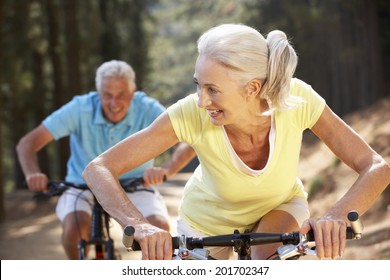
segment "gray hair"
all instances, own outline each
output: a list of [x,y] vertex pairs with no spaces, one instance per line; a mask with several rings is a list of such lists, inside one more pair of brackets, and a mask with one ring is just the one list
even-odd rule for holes
[[290,95],[290,83],[297,65],[297,56],[293,48],[287,38],[284,32],[277,30],[270,32],[266,40],[256,29],[240,24],[224,24],[207,30],[198,40],[198,51],[199,55],[203,54],[217,61],[232,70],[239,83],[245,85],[253,79],[259,79],[262,83],[261,97],[267,100],[271,110],[283,110],[292,108],[302,100]]
[[100,91],[102,82],[103,79],[110,78],[122,78],[128,80],[130,89],[132,89],[136,87],[135,78],[135,73],[131,66],[125,62],[116,60],[110,60],[112,61],[105,62],[97,69],[95,79],[96,88],[99,92]]

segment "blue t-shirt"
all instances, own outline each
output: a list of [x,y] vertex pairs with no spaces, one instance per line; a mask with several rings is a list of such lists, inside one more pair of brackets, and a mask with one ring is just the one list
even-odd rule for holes
[[[85,183],[81,175],[88,163],[103,152],[128,136],[137,132],[150,125],[165,109],[158,101],[148,96],[143,92],[137,90],[131,103],[126,117],[117,124],[113,124],[107,121],[103,115],[101,103],[97,92],[91,92],[87,94],[76,96],[69,102],[50,115],[42,122],[56,140],[66,136],[70,136],[70,157],[67,164],[67,174],[65,180],[77,183]],[[153,166],[153,160],[121,176],[122,179],[142,176],[145,169]]]

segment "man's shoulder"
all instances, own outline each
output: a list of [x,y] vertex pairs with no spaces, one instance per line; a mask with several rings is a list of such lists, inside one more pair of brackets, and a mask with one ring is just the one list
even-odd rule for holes
[[133,102],[133,104],[137,107],[143,106],[152,107],[158,107],[164,109],[166,108],[156,99],[146,94],[145,92],[141,91],[136,91],[134,95]]
[[72,99],[73,100],[77,102],[89,103],[94,102],[99,99],[98,93],[95,91],[91,91],[86,93],[74,96]]
[[148,102],[159,102],[158,100],[146,94],[145,92],[141,91],[136,91],[134,95],[134,100]]
[[97,92],[93,91],[83,94],[74,96],[70,102],[76,104],[74,105],[78,107],[83,111],[88,111],[92,110],[97,106],[99,106],[100,102],[100,100]]

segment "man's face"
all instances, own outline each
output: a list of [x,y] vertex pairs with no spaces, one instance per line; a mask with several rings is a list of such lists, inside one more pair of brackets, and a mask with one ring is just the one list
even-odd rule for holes
[[99,92],[99,96],[102,103],[104,117],[110,122],[115,124],[122,120],[126,115],[134,95],[135,89],[130,89],[130,83],[126,79],[118,78],[106,78],[102,80],[101,87]]

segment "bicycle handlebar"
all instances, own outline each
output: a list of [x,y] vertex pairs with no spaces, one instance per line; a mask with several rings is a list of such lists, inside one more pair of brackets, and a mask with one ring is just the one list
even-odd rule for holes
[[[62,194],[66,190],[70,187],[80,190],[89,190],[89,187],[85,184],[79,184],[71,182],[61,180],[57,181],[53,180],[50,180],[47,185],[49,191],[45,192],[37,192],[33,197],[46,196],[58,196]],[[138,186],[143,185],[144,181],[143,177],[134,177],[136,178],[124,179],[120,180],[120,183],[125,192],[132,193],[138,190],[142,190],[147,191],[154,192],[154,190],[150,188],[137,189]]]
[[[251,233],[248,231],[240,233],[236,230],[233,234],[210,236],[200,238],[181,236],[172,237],[172,250],[178,249],[183,245],[189,250],[207,247],[233,247],[237,242],[246,241],[250,246],[257,245],[261,245],[280,242],[284,245],[298,245],[304,242],[315,242],[314,237],[314,233],[311,229],[307,234],[301,234],[297,231],[289,233]],[[360,239],[362,235],[363,226],[356,211],[352,211],[348,213],[348,218],[351,223],[351,227],[347,227],[346,234],[346,239]],[[139,251],[141,248],[138,242],[134,241],[134,235],[135,229],[131,226],[127,226],[124,230],[122,241],[127,250]]]
[[[224,235],[201,237],[186,236],[186,248],[190,250],[207,247],[229,247],[234,245],[234,240],[242,240],[246,239],[250,240],[250,244],[251,246],[268,244],[281,242],[285,245],[289,244],[296,245],[300,242],[303,237],[305,237],[307,241],[314,241],[314,233],[311,229],[307,234],[303,235],[297,231],[289,233],[237,233]],[[138,242],[134,241],[133,237],[135,230],[131,225],[124,228],[123,243],[128,250],[139,251],[141,248]],[[180,236],[176,236],[172,238],[172,249],[178,249],[180,245]],[[351,227],[347,227],[347,239],[356,239],[357,234],[353,232]]]

